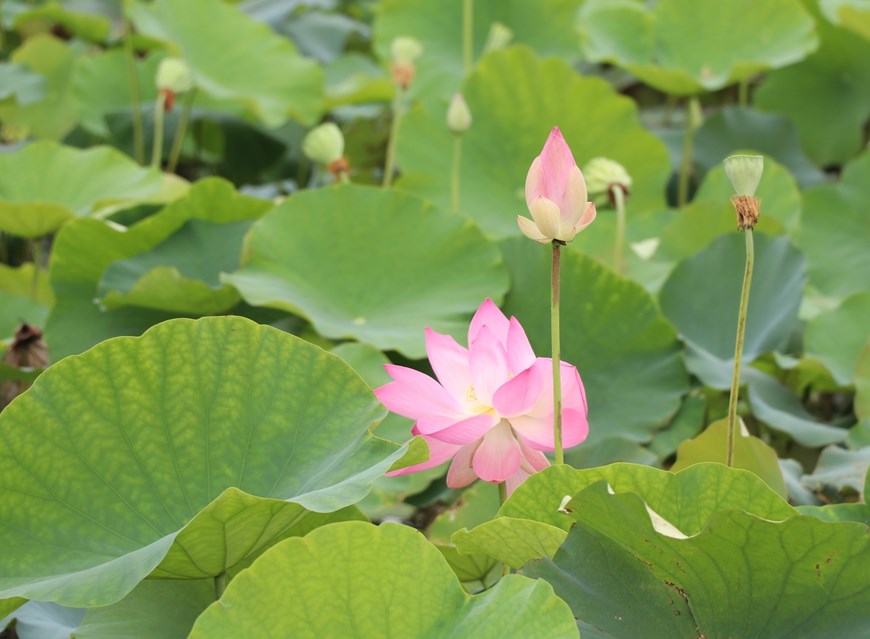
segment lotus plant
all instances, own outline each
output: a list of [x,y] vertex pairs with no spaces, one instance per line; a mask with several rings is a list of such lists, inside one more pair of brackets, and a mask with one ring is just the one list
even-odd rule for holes
[[[550,465],[542,451],[553,451],[555,446],[553,425],[554,409],[550,359],[536,357],[522,327],[515,317],[508,318],[487,298],[475,313],[468,330],[468,349],[449,336],[426,328],[426,351],[437,380],[411,368],[387,364],[386,369],[393,381],[375,390],[376,397],[392,412],[416,420],[411,432],[425,440],[430,450],[430,460],[392,473],[400,475],[432,468],[452,459],[447,476],[447,485],[454,488],[466,486],[478,478],[502,485],[505,497],[532,474]],[[585,390],[576,367],[560,361],[564,446],[574,446],[585,440],[588,430]]]
[[535,158],[528,172],[525,185],[525,196],[532,220],[518,216],[517,221],[522,232],[531,239],[543,244],[551,243],[552,249],[551,286],[551,338],[553,390],[555,459],[557,464],[563,463],[562,425],[560,367],[555,363],[561,361],[559,316],[560,294],[560,247],[569,242],[581,231],[593,222],[596,216],[595,203],[587,201],[588,194],[584,177],[558,127],[553,127],[540,155]]

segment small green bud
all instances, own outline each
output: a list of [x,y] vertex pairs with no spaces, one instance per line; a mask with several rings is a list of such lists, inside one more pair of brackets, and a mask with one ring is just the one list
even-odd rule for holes
[[741,195],[754,196],[761,179],[763,171],[763,156],[738,155],[734,155],[724,159],[724,166],[726,174],[730,181],[737,195]]
[[344,138],[342,132],[335,123],[329,122],[320,125],[309,131],[303,140],[302,147],[303,152],[310,160],[327,166],[341,159],[344,154]]
[[449,130],[456,135],[461,135],[470,129],[472,122],[472,117],[468,107],[461,93],[456,93],[450,102],[447,113],[447,125]]
[[401,36],[394,39],[391,44],[391,54],[394,63],[401,64],[412,64],[423,54],[423,46],[418,40],[412,37]]
[[158,90],[165,91],[169,91],[175,94],[179,94],[189,91],[193,86],[193,80],[188,66],[182,60],[175,58],[165,58],[159,64],[156,76],[156,83]]
[[500,22],[495,22],[491,24],[488,36],[484,48],[484,53],[499,49],[505,48],[512,41],[514,34],[512,30]]

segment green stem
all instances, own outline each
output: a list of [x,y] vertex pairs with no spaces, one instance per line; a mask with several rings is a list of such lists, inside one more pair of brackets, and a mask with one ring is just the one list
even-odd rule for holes
[[222,572],[214,577],[214,582],[215,600],[219,600],[223,594],[226,588],[226,573]]
[[740,107],[747,107],[749,102],[749,80],[745,79],[738,84],[738,103]]
[[754,246],[753,233],[752,229],[745,229],[746,249],[746,261],[739,309],[732,380],[728,408],[728,428],[726,458],[727,466],[733,466],[735,441],[738,436],[739,421],[737,413],[737,403],[740,384],[742,354],[749,297],[754,261]]
[[622,262],[626,225],[625,200],[625,194],[621,186],[617,185],[612,188],[611,192],[614,198],[616,210],[616,234],[614,248],[614,268],[617,273],[622,273]]
[[465,76],[468,76],[471,71],[473,63],[473,0],[463,0],[463,64]]
[[392,184],[393,175],[395,168],[395,163],[396,147],[398,138],[400,121],[402,116],[402,103],[404,95],[404,90],[397,86],[392,106],[393,115],[387,149],[383,180],[383,188],[389,188]]
[[451,173],[451,201],[453,213],[460,211],[460,167],[462,140],[462,135],[454,135],[452,164]]
[[554,429],[555,464],[564,464],[564,455],[562,445],[562,423],[560,365],[561,360],[560,345],[560,255],[561,243],[555,239],[552,243],[551,294],[551,334],[552,356],[553,392],[554,417],[553,421]]
[[174,173],[181,155],[183,144],[186,134],[192,108],[196,92],[195,88],[189,91],[185,97],[181,119],[175,132],[168,162],[167,169],[167,173]]
[[31,293],[32,297],[37,298],[40,270],[40,266],[42,261],[41,238],[36,237],[31,242],[31,248],[34,270],[32,280]]
[[155,168],[160,168],[162,158],[163,138],[164,113],[166,97],[163,92],[159,92],[156,101],[155,105],[153,141],[151,166]]
[[129,86],[132,103],[133,130],[134,140],[134,157],[139,164],[144,163],[144,131],[138,77],[132,40],[132,24],[128,19],[124,37],[124,46],[126,54],[129,80]]
[[342,171],[339,175],[339,177],[340,181],[344,184],[350,184],[351,182],[348,171]]
[[685,130],[680,168],[678,178],[678,196],[677,200],[678,206],[683,206],[688,200],[690,177],[692,164],[693,146],[695,130],[695,123],[692,115],[700,106],[697,98],[693,96],[688,100],[685,118]]
[[[507,491],[506,482],[502,482],[498,484],[499,501],[500,507],[504,504],[507,499]],[[507,576],[510,572],[510,566],[506,563],[502,563],[502,576]]]

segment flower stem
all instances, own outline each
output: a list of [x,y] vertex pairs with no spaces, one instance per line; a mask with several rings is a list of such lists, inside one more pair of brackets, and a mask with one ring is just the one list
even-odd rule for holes
[[40,268],[42,260],[41,242],[41,238],[38,237],[31,240],[31,246],[34,269],[31,286],[31,294],[35,299],[37,296],[40,272]]
[[[507,499],[507,489],[506,482],[502,482],[498,484],[499,502],[500,507],[504,504]],[[502,576],[510,575],[510,566],[506,563],[502,563]]]
[[126,55],[129,79],[129,86],[132,103],[133,132],[134,140],[134,157],[139,164],[144,163],[144,133],[138,77],[132,40],[132,23],[127,20],[124,38],[124,46]]
[[451,201],[453,213],[460,211],[460,195],[459,191],[460,183],[460,167],[462,140],[462,135],[454,135],[452,164],[451,175]]
[[553,420],[554,430],[555,464],[564,464],[564,457],[562,445],[562,424],[560,365],[561,360],[560,345],[560,312],[559,308],[560,300],[560,255],[561,243],[555,239],[552,243],[551,294],[551,333],[553,384],[553,397],[554,415]]
[[185,97],[182,114],[179,124],[175,132],[168,162],[167,169],[167,173],[174,173],[176,169],[180,157],[190,118],[192,108],[195,97],[196,89],[194,88],[189,91]]
[[626,226],[625,199],[625,194],[621,186],[615,185],[611,191],[614,199],[616,211],[616,234],[614,248],[614,268],[616,272],[622,274],[622,260],[624,248],[624,242]]
[[734,456],[734,449],[739,427],[737,411],[737,403],[740,384],[742,354],[749,297],[754,261],[754,246],[753,233],[752,229],[745,229],[746,249],[746,261],[738,317],[735,353],[728,409],[728,427],[726,457],[726,465],[733,466]]
[[391,124],[386,157],[383,180],[383,188],[389,188],[392,184],[393,175],[395,168],[395,163],[396,147],[398,138],[400,121],[402,116],[402,103],[404,95],[404,91],[401,87],[396,87],[396,92],[393,101],[392,108],[393,116]]
[[747,107],[749,102],[749,80],[744,78],[738,85],[738,105],[741,107]]
[[214,577],[214,582],[215,600],[219,600],[224,592],[226,588],[226,575],[225,571],[220,573]]
[[694,137],[696,125],[693,114],[700,106],[697,98],[693,96],[688,100],[685,118],[685,130],[683,144],[681,161],[678,178],[678,189],[677,202],[678,206],[683,206],[688,200],[689,189],[693,150]]
[[156,101],[155,105],[153,141],[151,166],[155,168],[160,168],[162,159],[163,137],[164,113],[166,96],[163,92],[159,92]]
[[471,72],[473,61],[473,0],[463,0],[463,64],[465,77]]

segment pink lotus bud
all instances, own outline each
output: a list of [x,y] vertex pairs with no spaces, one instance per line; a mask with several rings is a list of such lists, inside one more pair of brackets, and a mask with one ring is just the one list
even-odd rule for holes
[[595,204],[587,200],[587,188],[581,171],[577,166],[572,154],[558,127],[553,127],[540,155],[532,162],[525,184],[525,196],[532,220],[518,216],[518,223],[524,235],[542,244],[557,241],[564,243],[570,242],[578,233],[594,221],[596,214]]

